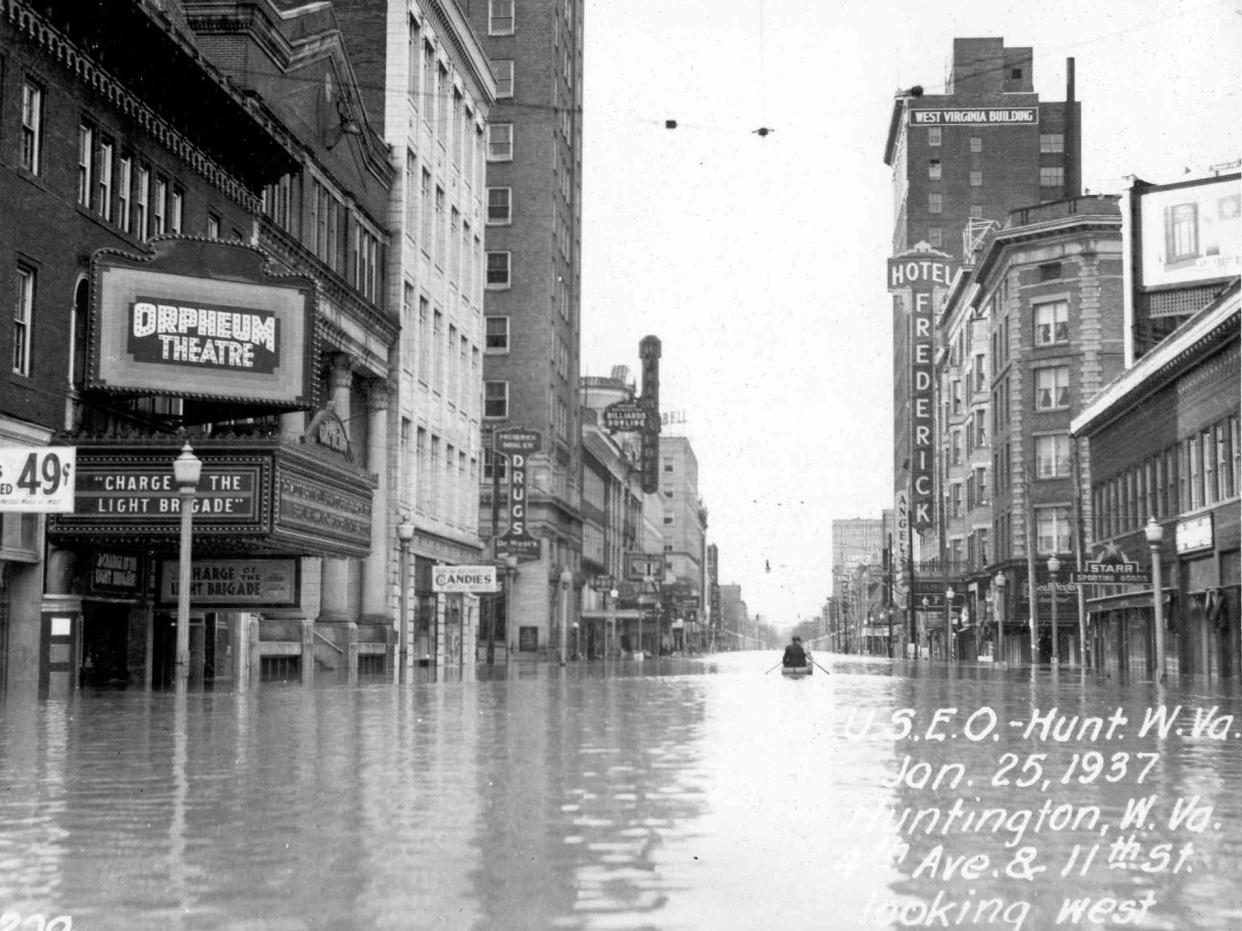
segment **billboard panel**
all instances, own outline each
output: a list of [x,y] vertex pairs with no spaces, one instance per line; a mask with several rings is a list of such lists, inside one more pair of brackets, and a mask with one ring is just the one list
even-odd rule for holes
[[1138,284],[1144,288],[1188,284],[1239,275],[1242,271],[1242,218],[1239,211],[1242,200],[1237,176],[1140,192],[1141,246],[1141,278]]

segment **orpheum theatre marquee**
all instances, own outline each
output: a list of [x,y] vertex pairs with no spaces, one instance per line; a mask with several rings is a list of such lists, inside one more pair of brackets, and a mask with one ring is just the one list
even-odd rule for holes
[[[105,250],[95,254],[89,388],[127,396],[172,396],[194,401],[199,421],[212,421],[212,410],[277,412],[314,409],[319,391],[315,365],[318,351],[315,286],[308,278],[269,274],[264,253],[245,244],[170,238],[153,242],[153,256],[145,257]],[[323,411],[313,419],[300,441],[269,437],[197,435],[191,442],[204,467],[195,500],[195,538],[209,549],[361,557],[369,554],[375,480],[354,464],[340,419]],[[172,435],[112,438],[78,444],[75,512],[52,518],[50,532],[99,547],[125,546],[175,535],[179,520],[179,500],[170,467],[182,441]]]

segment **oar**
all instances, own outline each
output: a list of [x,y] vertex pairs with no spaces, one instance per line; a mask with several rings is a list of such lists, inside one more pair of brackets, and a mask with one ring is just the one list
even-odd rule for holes
[[827,669],[821,665],[811,657],[808,657],[813,665],[821,669],[826,674],[831,674],[830,670]]
[[772,667],[765,671],[765,675],[769,673],[776,668],[782,665],[783,661],[779,662]]

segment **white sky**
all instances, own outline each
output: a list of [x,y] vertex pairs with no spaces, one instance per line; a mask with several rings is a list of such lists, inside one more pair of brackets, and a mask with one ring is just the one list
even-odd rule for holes
[[[700,467],[700,492],[709,510],[709,541],[719,545],[721,584],[740,584],[751,612],[783,627],[816,613],[831,590],[831,520],[878,516],[891,502],[891,308],[882,280],[892,225],[891,176],[882,159],[894,91],[916,84],[941,92],[955,36],[1002,36],[1009,46],[1033,46],[1036,89],[1044,100],[1065,99],[1065,58],[1074,57],[1083,124],[1083,185],[1092,192],[1120,193],[1129,173],[1164,184],[1242,155],[1239,63],[1242,59],[1242,1],[1104,0],[978,0],[956,5],[870,0],[586,0],[585,36],[582,344],[583,374],[604,376],[618,363],[638,374],[638,340],[651,333],[663,340],[661,409],[683,412]],[[776,130],[764,139],[752,133],[761,125]]]

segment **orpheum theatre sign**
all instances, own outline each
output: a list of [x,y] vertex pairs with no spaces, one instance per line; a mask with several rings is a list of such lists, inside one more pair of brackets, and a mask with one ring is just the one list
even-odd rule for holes
[[315,286],[306,278],[269,274],[264,253],[244,244],[168,238],[153,241],[151,257],[101,249],[91,261],[94,280],[89,383],[92,388],[124,393],[227,400],[253,404],[308,408],[315,405]]
[[920,242],[914,250],[889,258],[887,272],[889,291],[903,293],[909,319],[908,333],[909,393],[909,453],[910,487],[909,508],[910,526],[916,531],[924,531],[934,526],[936,448],[934,432],[935,422],[934,325],[935,291],[949,288],[954,271],[951,257]]

